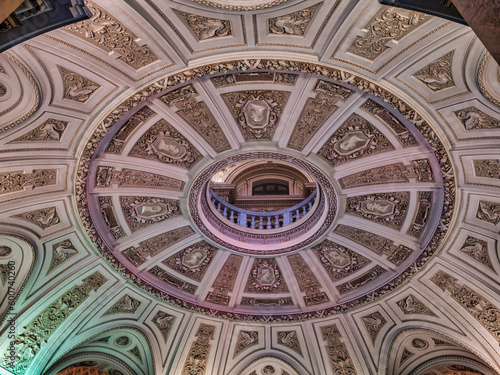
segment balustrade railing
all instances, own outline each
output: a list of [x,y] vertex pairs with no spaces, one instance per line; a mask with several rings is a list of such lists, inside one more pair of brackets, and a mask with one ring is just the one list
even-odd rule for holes
[[209,188],[210,200],[215,209],[224,217],[229,221],[243,227],[253,229],[275,229],[287,226],[296,222],[305,216],[313,207],[318,195],[318,188],[304,200],[295,206],[282,210],[271,212],[257,212],[242,209],[230,204],[222,199],[214,192],[212,188]]

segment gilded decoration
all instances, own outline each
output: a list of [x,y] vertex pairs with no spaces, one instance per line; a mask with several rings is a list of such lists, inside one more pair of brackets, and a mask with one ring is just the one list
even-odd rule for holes
[[420,238],[422,233],[430,216],[433,196],[433,191],[426,191],[424,192],[418,192],[417,207],[414,219],[407,232],[407,234],[416,238]]
[[390,42],[397,42],[433,17],[425,14],[398,8],[381,7],[380,9],[364,27],[365,34],[362,36],[357,36],[349,48],[347,52],[372,61],[378,57],[391,47],[386,46]]
[[119,187],[126,187],[141,188],[145,187],[182,192],[185,186],[185,182],[171,177],[143,171],[125,168],[120,171],[116,171],[114,167],[104,166],[99,166],[96,173],[96,187],[101,188],[107,188],[112,186],[112,184],[118,184]]
[[364,218],[370,220],[397,230],[401,229],[408,209],[409,199],[410,195],[409,192],[394,192],[392,193],[382,193],[359,196],[351,197],[347,197],[347,202],[346,213]]
[[493,117],[481,111],[475,107],[468,107],[461,110],[453,112],[455,115],[465,129],[466,130],[496,129],[500,129],[500,121]]
[[289,291],[283,276],[275,258],[255,258],[253,264],[245,289],[245,293],[288,293]]
[[465,240],[460,249],[460,252],[464,253],[491,269],[493,269],[492,263],[488,253],[488,249],[487,242],[483,240],[478,239],[471,236],[468,236]]
[[226,20],[216,19],[193,14],[188,13],[177,10],[177,12],[196,36],[199,41],[201,41],[214,38],[230,36],[232,35],[230,21]]
[[241,330],[239,332],[234,353],[233,358],[246,349],[253,346],[258,345],[259,341],[259,336],[257,331],[247,331]]
[[370,169],[340,178],[339,182],[342,188],[352,188],[362,186],[391,183],[409,183],[411,178],[419,182],[432,182],[434,181],[431,167],[428,159],[421,159],[419,160],[414,160],[411,165],[405,165],[402,163],[397,163]]
[[357,375],[356,369],[348,351],[347,346],[341,340],[342,337],[335,323],[331,325],[321,327],[322,340],[326,342],[326,348],[332,371],[332,374],[353,375]]
[[111,233],[116,240],[122,237],[126,236],[126,235],[119,223],[117,219],[114,211],[112,197],[108,196],[98,196],[98,202],[102,216]]
[[418,142],[413,135],[403,123],[393,114],[387,109],[373,100],[369,98],[360,108],[365,110],[378,118],[384,122],[395,134],[401,144],[404,148],[418,146]]
[[234,286],[239,270],[243,258],[237,255],[231,254],[222,267],[212,285],[212,291],[207,294],[206,301],[208,302],[228,306],[230,299],[229,293],[233,291]]
[[301,356],[303,356],[298,336],[296,331],[292,330],[293,331],[279,331],[277,334],[278,339],[278,343],[287,347],[291,349],[297,353]]
[[169,247],[180,241],[193,235],[194,233],[190,226],[184,226],[161,234],[150,238],[144,241],[140,242],[138,247],[134,248],[134,246],[123,251],[123,255],[136,267],[144,263],[149,257],[153,257]]
[[279,35],[283,34],[287,35],[304,36],[306,30],[318,8],[320,4],[317,4],[310,7],[292,13],[277,17],[271,18],[268,20],[269,30],[269,34],[275,34]]
[[[158,80],[130,97],[115,107],[96,127],[87,144],[82,150],[77,171],[75,190],[76,201],[81,220],[90,238],[106,260],[122,274],[140,287],[147,290],[153,295],[166,302],[184,306],[196,312],[233,319],[253,321],[273,321],[277,319],[284,321],[304,320],[313,317],[326,316],[350,309],[378,299],[398,286],[421,269],[440,246],[452,219],[455,197],[455,178],[449,157],[439,139],[427,122],[411,105],[373,82],[345,71],[313,63],[305,62],[262,59],[254,61],[237,60],[191,68],[186,72],[180,72]],[[181,301],[175,296],[135,278],[133,273],[122,266],[113,253],[103,250],[104,242],[100,239],[89,211],[85,193],[87,189],[89,169],[96,149],[111,127],[133,108],[153,95],[162,94],[165,90],[187,81],[214,74],[227,74],[237,70],[250,71],[301,72],[305,74],[323,75],[325,79],[331,79],[341,83],[348,83],[379,98],[398,110],[402,116],[411,121],[435,152],[442,174],[444,185],[444,198],[440,224],[424,250],[401,275],[353,301],[344,302],[335,306],[304,313],[289,313],[285,315],[276,314],[266,317],[249,314],[220,311],[187,301]],[[254,299],[253,304],[261,302]]]
[[157,312],[155,316],[152,320],[153,324],[159,329],[165,342],[166,342],[170,331],[174,322],[175,318],[174,316],[170,315],[167,313],[160,310],[160,311]]
[[378,334],[381,329],[387,322],[380,312],[375,312],[373,313],[362,317],[361,319],[369,333],[372,343],[375,343],[375,340]]
[[133,298],[128,295],[124,295],[124,296],[105,312],[104,315],[108,315],[120,313],[135,313],[141,304],[140,301]]
[[13,142],[33,141],[40,142],[47,142],[60,141],[69,124],[68,122],[59,120],[49,119],[34,129],[20,137],[16,138]]
[[174,276],[158,266],[155,266],[148,271],[148,272],[169,285],[186,292],[190,294],[194,294],[197,290],[197,286]]
[[25,374],[32,360],[44,344],[72,313],[90,297],[92,291],[96,292],[108,281],[100,272],[96,272],[82,280],[82,283],[73,287],[55,300],[25,326],[23,332],[17,335],[13,342],[15,349],[15,354],[12,356],[3,355],[1,361],[1,366],[15,374]]
[[332,281],[335,282],[344,278],[368,265],[371,261],[359,254],[329,240],[325,240],[320,244],[312,248],[313,252],[317,255],[321,263],[329,275]]
[[14,216],[22,218],[31,222],[39,227],[43,230],[45,230],[60,223],[60,219],[58,215],[56,207],[48,207],[50,208],[41,209],[28,212]]
[[500,343],[500,310],[493,304],[480,294],[464,284],[460,285],[454,277],[443,271],[439,270],[436,274],[432,276],[431,281],[438,286],[441,290],[449,292],[451,297],[459,304],[489,332],[493,336],[496,341]]
[[211,80],[215,87],[218,89],[223,87],[235,85],[240,83],[255,82],[274,82],[274,83],[292,86],[295,85],[298,76],[297,74],[274,72],[243,72],[239,73],[226,74],[218,76],[212,77]]
[[191,345],[189,352],[187,356],[182,370],[181,375],[204,375],[208,364],[208,360],[211,348],[210,341],[214,339],[215,335],[215,326],[201,323],[195,335],[196,339]]
[[377,265],[371,269],[367,272],[358,277],[355,278],[341,285],[337,286],[337,289],[340,294],[344,294],[348,292],[358,288],[377,278],[381,275],[388,271],[379,265]]
[[241,131],[246,141],[255,140],[272,140],[272,139],[282,114],[291,92],[271,90],[251,90],[249,91],[239,91],[227,93],[221,95],[233,116]]
[[449,87],[454,87],[455,85],[454,81],[452,77],[451,66],[452,61],[453,51],[452,51],[438,59],[433,62],[425,67],[414,74],[414,77],[418,79],[430,89],[435,92],[436,92]]
[[179,204],[179,201],[171,199],[150,197],[142,197],[120,196],[120,204],[128,225],[132,232],[139,230],[153,224],[181,215]]
[[405,298],[397,302],[398,306],[405,315],[410,314],[419,314],[424,315],[435,316],[430,309],[426,306],[416,297],[411,294]]
[[102,86],[74,72],[68,70],[62,67],[59,67],[63,78],[64,84],[64,98],[74,101],[82,103],[86,102],[94,93],[98,89]]
[[131,116],[125,123],[117,132],[108,146],[106,152],[117,154],[121,153],[126,142],[130,135],[134,133],[136,129],[138,129],[146,122],[151,118],[157,114],[146,105]]
[[394,150],[394,148],[384,135],[377,130],[374,126],[365,119],[354,112],[319,150],[318,154],[333,166],[370,155]]
[[68,239],[57,243],[52,246],[52,256],[51,261],[48,272],[49,272],[63,263],[67,260],[76,255],[80,253],[78,251],[74,246],[71,241]]
[[29,187],[33,189],[46,186],[57,185],[57,177],[58,169],[41,169],[39,170],[35,170],[31,173],[27,173],[24,171],[9,172],[5,173],[0,173],[0,195],[24,190]]
[[192,85],[188,85],[172,91],[160,97],[169,107],[175,106],[178,110],[175,112],[182,118],[218,153],[229,150],[231,146],[219,124],[204,101],[197,101],[198,94]]
[[500,204],[491,202],[483,201],[479,201],[476,217],[481,220],[494,225],[498,224],[500,221]]
[[140,45],[137,43],[138,37],[128,30],[121,22],[114,18],[105,11],[90,1],[85,1],[86,5],[93,16],[88,20],[75,23],[65,27],[66,30],[91,43],[98,48],[108,53],[113,52],[119,56],[119,59],[132,68],[138,70],[159,60],[159,59],[147,45]]
[[184,249],[168,258],[161,263],[189,278],[199,282],[202,280],[214,257],[218,250],[204,241],[201,241]]
[[316,305],[329,302],[329,299],[325,292],[321,292],[322,286],[309,266],[300,254],[295,254],[287,257],[298,284],[301,292],[305,293],[304,300],[306,306]]
[[156,123],[149,129],[144,134],[133,147],[129,153],[129,156],[152,160],[175,165],[189,170],[196,162],[202,158],[201,154],[187,139],[165,120],[163,119]]
[[335,105],[339,100],[344,101],[351,95],[353,91],[336,84],[320,80],[316,84],[314,91],[316,95],[314,98],[308,98],[299,116],[289,140],[287,147],[302,151],[306,145],[318,130],[325,122],[339,107]]
[[500,160],[496,159],[483,159],[481,160],[473,160],[474,173],[476,177],[482,177],[489,178],[500,179]]

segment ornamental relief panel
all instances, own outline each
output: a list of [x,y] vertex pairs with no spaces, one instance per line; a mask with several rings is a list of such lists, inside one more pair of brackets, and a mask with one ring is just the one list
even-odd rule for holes
[[452,61],[453,51],[452,51],[436,60],[422,69],[413,75],[416,78],[434,92],[436,92],[449,87],[454,87],[455,85],[454,81],[452,77],[451,65]]
[[114,52],[119,56],[118,59],[122,61],[133,69],[138,70],[159,60],[159,59],[146,44],[142,46],[137,43],[138,37],[128,30],[121,22],[114,18],[104,10],[88,0],[84,2],[93,15],[89,20],[81,21],[65,27],[65,30],[89,42],[106,53]]
[[288,293],[289,291],[275,258],[255,258],[244,292],[248,293]]
[[166,342],[170,331],[174,322],[175,318],[174,316],[160,310],[156,314],[152,320],[153,324],[159,329],[164,340]]
[[206,370],[211,349],[211,342],[215,337],[215,326],[201,323],[195,335],[196,340],[192,343],[184,364],[181,375],[204,375]]
[[387,322],[381,313],[377,311],[373,313],[366,316],[361,317],[361,320],[369,333],[372,343],[375,343],[376,338],[381,329]]
[[282,113],[290,95],[290,92],[270,90],[264,91],[243,91],[227,93],[221,95],[237,123],[246,141],[255,140],[272,140]]
[[74,72],[68,70],[62,67],[59,67],[63,80],[64,84],[64,98],[77,102],[84,103],[93,95],[95,91],[101,87],[100,85]]
[[122,171],[115,171],[115,167],[103,166],[99,166],[96,173],[96,187],[101,188],[106,188],[111,187],[112,184],[118,184],[119,187],[126,187],[141,188],[145,187],[182,192],[185,184],[183,181],[170,177],[142,171],[124,168]]
[[395,192],[393,193],[383,193],[351,197],[347,197],[347,202],[346,213],[364,218],[370,220],[397,230],[401,229],[408,209],[410,192]]
[[126,234],[116,218],[115,212],[113,206],[114,206],[113,202],[112,197],[108,196],[98,196],[98,202],[102,216],[111,233],[115,239],[119,239],[127,235]]
[[393,146],[382,133],[381,133],[370,123],[362,117],[355,113],[353,113],[319,150],[318,155],[334,166],[359,158],[365,157],[369,155],[394,150]]
[[318,130],[324,123],[338,108],[335,104],[339,100],[344,101],[352,94],[352,90],[347,89],[341,86],[328,82],[319,80],[314,90],[316,94],[314,98],[308,98],[296,123],[293,131],[288,142],[287,147],[302,151],[306,145]]
[[120,313],[135,313],[140,306],[141,302],[133,298],[128,295],[125,295],[119,300],[104,313],[104,315],[108,315]]
[[143,197],[131,197],[121,196],[120,199],[121,208],[128,225],[132,232],[139,230],[149,225],[154,224],[181,215],[179,204],[179,201],[165,198]]
[[168,258],[162,262],[163,264],[187,277],[199,282],[202,280],[212,260],[217,252],[217,248],[210,245],[204,241],[201,241],[184,249]]
[[410,314],[419,314],[424,315],[435,316],[435,314],[423,303],[416,297],[411,294],[405,298],[397,302],[397,305],[405,315]]
[[57,211],[56,207],[49,207],[47,208],[41,209],[27,212],[22,214],[16,215],[15,216],[26,220],[31,222],[37,226],[44,230],[48,229],[60,223],[61,221]]
[[308,8],[285,15],[268,19],[269,30],[269,34],[281,35],[283,34],[287,35],[304,36],[305,33],[315,13],[319,6],[319,3]]
[[476,159],[478,160],[473,160],[474,173],[476,177],[483,177],[487,178],[500,179],[500,160],[496,159],[480,159],[482,160]]
[[329,298],[325,293],[321,291],[322,287],[317,278],[309,266],[304,260],[300,254],[295,254],[287,257],[301,292],[305,293],[304,300],[306,306],[316,305],[329,302]]
[[460,252],[466,254],[472,258],[493,270],[494,269],[490,258],[488,253],[488,249],[487,242],[476,238],[469,235],[465,240],[460,249]]
[[71,241],[68,239],[57,243],[52,246],[52,253],[51,262],[48,271],[49,274],[54,268],[56,268],[67,260],[76,255],[80,253],[75,247]]
[[387,270],[379,265],[375,265],[372,269],[358,277],[355,278],[347,282],[336,287],[340,294],[344,294],[348,292],[358,288],[374,280],[387,271]]
[[134,157],[157,161],[181,167],[189,170],[196,162],[202,158],[201,154],[189,141],[164,119],[156,123],[149,129],[143,135],[132,148],[128,155]]
[[475,107],[468,107],[458,111],[453,112],[464,128],[466,130],[496,129],[500,129],[500,120],[488,115]]
[[387,49],[391,48],[386,45],[390,42],[397,42],[425,23],[433,17],[426,14],[395,8],[381,7],[380,9],[364,27],[362,30],[366,33],[362,36],[357,36],[349,48],[347,52],[372,61],[384,53]]
[[358,375],[352,361],[346,345],[344,343],[345,339],[341,340],[342,336],[335,323],[331,325],[321,327],[321,333],[323,341],[326,342],[326,349],[333,374],[352,375]]
[[191,30],[199,41],[201,41],[214,38],[230,36],[232,35],[231,25],[229,20],[216,19],[193,14],[188,13],[177,10],[176,11]]
[[31,173],[27,173],[24,171],[20,171],[4,173],[0,173],[0,195],[19,191],[23,191],[30,187],[32,190],[40,187],[57,185],[57,179],[58,169],[41,169],[39,170],[35,170]]
[[420,238],[423,231],[430,216],[433,196],[433,192],[429,191],[423,192],[418,192],[417,207],[415,215],[412,223],[407,232],[407,234],[416,238]]
[[125,257],[136,267],[144,263],[147,259],[155,256],[164,250],[177,243],[191,236],[195,233],[190,226],[184,226],[161,234],[150,238],[139,243],[139,246],[135,248],[131,247],[122,252]]
[[207,294],[206,301],[208,302],[228,306],[229,305],[230,297],[228,294],[232,292],[236,281],[243,258],[232,253],[227,259],[213,283],[212,286],[212,291]]
[[238,336],[234,352],[233,357],[234,358],[243,351],[248,348],[259,344],[259,332],[257,331],[248,331],[240,330]]
[[235,73],[222,75],[210,78],[212,82],[217,89],[224,87],[231,86],[241,83],[258,82],[273,82],[279,84],[292,86],[295,85],[298,75],[293,73],[271,72],[253,72],[251,73],[243,72],[241,73]]
[[165,270],[158,266],[155,266],[148,271],[150,274],[156,277],[170,286],[176,288],[180,290],[194,295],[197,289],[197,286],[181,279],[169,273]]
[[320,244],[312,248],[312,250],[317,256],[323,266],[329,275],[333,282],[340,280],[361,269],[370,263],[371,261],[357,253],[333,242],[328,240],[325,240]]
[[31,131],[16,139],[11,142],[28,142],[32,141],[39,142],[49,142],[60,141],[69,124],[68,122],[59,120],[52,119],[48,119],[42,124],[37,127]]
[[218,153],[228,150],[231,146],[219,124],[204,101],[197,101],[198,94],[192,85],[187,85],[161,96],[162,101],[170,107],[174,106],[178,109],[176,112],[180,117],[196,130],[197,133]]
[[495,225],[500,222],[500,204],[491,202],[483,201],[479,201],[476,217],[480,220]]

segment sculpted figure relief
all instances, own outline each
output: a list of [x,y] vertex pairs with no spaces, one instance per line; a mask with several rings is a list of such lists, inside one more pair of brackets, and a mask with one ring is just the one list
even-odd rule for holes
[[368,144],[369,138],[361,132],[357,131],[355,132],[351,132],[347,134],[334,145],[334,149],[341,155],[348,155],[357,151],[363,148]]
[[393,213],[394,209],[394,203],[384,200],[375,200],[373,201],[369,200],[361,203],[361,209],[365,212],[371,214],[384,216],[382,215],[388,215]]
[[200,249],[196,249],[191,252],[185,255],[182,261],[185,266],[190,267],[190,268],[199,266],[207,256],[206,252],[204,250]]

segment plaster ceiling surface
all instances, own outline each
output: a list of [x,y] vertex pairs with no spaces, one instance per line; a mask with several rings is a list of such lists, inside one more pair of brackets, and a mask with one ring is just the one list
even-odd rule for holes
[[[500,318],[498,237],[500,222],[500,106],[499,68],[469,28],[428,15],[381,6],[375,1],[113,1],[101,0],[87,3],[94,17],[27,41],[0,55],[0,253],[2,310],[0,374],[55,374],[72,366],[91,367],[109,374],[416,374],[435,375],[499,373]],[[282,236],[261,230],[258,243],[231,236],[232,226],[206,222],[202,198],[205,184],[219,171],[244,163],[271,163],[297,168],[321,187],[317,212]],[[266,113],[260,120],[251,119],[251,105],[258,105]],[[262,279],[263,269],[271,272],[271,279]]]

